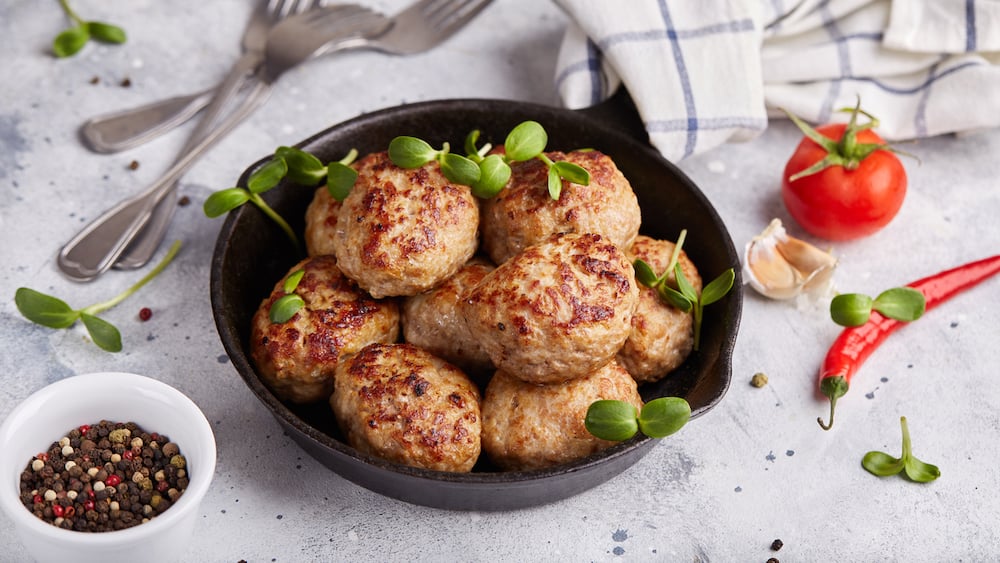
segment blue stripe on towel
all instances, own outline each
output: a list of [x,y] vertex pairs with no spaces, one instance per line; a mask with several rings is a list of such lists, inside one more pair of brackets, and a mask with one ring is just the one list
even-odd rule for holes
[[591,80],[591,104],[597,104],[603,100],[604,88],[604,84],[603,75],[601,71],[601,64],[602,54],[593,41],[588,37],[586,44],[588,68]]
[[[754,118],[746,116],[728,116],[730,117],[704,118],[698,120],[698,128],[704,130],[715,130],[739,127],[754,130],[764,130],[767,125],[767,118]],[[670,132],[684,130],[689,126],[689,119],[672,119],[670,120],[654,120],[646,123],[647,130],[651,132]]]
[[975,0],[966,0],[966,45],[965,50],[968,52],[973,52],[977,50],[976,20],[975,15]]
[[681,159],[685,158],[693,154],[697,140],[698,121],[690,79],[673,23],[665,0],[658,1],[662,19],[665,25],[680,83],[683,92],[684,104],[687,117],[686,123],[687,129],[687,137],[684,152]]

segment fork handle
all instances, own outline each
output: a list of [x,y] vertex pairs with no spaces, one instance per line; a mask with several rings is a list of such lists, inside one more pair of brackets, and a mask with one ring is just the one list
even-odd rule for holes
[[122,253],[147,222],[156,205],[173,190],[175,184],[197,159],[253,112],[261,104],[265,101],[270,91],[269,84],[261,80],[255,80],[252,89],[236,108],[216,127],[207,134],[189,151],[183,154],[164,175],[141,193],[119,203],[94,220],[63,247],[57,257],[57,264],[65,275],[75,281],[90,281],[108,269]]
[[215,89],[211,88],[200,92],[168,98],[137,107],[97,116],[90,119],[81,126],[80,134],[85,146],[94,152],[103,153],[114,153],[139,146],[181,125],[193,117],[211,101]]
[[[179,158],[192,150],[210,131],[251,77],[261,62],[261,54],[253,52],[247,52],[235,63],[225,78],[216,89],[200,121],[179,153]],[[142,229],[135,235],[115,262],[114,267],[118,269],[135,269],[144,266],[156,253],[166,233],[176,207],[174,197],[164,197],[155,207]],[[168,195],[172,196],[176,186],[166,188]]]

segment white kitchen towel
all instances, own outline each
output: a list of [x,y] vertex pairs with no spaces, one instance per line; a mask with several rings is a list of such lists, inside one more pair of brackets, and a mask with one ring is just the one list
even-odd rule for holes
[[565,106],[576,109],[598,104],[624,85],[634,101],[653,145],[674,162],[727,142],[752,139],[766,128],[769,117],[785,117],[782,108],[814,123],[847,120],[837,109],[854,106],[859,95],[864,109],[881,119],[877,131],[889,140],[902,140],[1000,126],[1000,2],[991,0],[627,0],[556,0],[571,18],[557,61],[556,86]]

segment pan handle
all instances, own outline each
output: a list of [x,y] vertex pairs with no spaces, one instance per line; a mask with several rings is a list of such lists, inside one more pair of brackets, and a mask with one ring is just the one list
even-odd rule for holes
[[587,117],[606,126],[619,130],[644,143],[649,145],[649,135],[642,121],[634,102],[624,86],[620,86],[612,96],[597,104],[589,107],[576,110]]

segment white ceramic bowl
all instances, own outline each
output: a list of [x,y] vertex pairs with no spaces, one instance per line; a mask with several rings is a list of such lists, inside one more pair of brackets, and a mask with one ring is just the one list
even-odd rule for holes
[[[173,387],[148,377],[128,373],[106,372],[71,376],[45,387],[28,397],[7,416],[0,429],[0,507],[12,521],[27,552],[38,561],[64,561],[76,563],[141,560],[147,562],[180,560],[189,542],[201,503],[213,478],[216,461],[216,444],[210,424],[195,403]],[[103,419],[119,422],[134,422],[147,431],[166,435],[179,446],[187,461],[190,484],[175,504],[148,522],[120,531],[86,533],[61,529],[36,517],[20,502],[18,485],[20,474],[35,454],[45,450],[72,429],[84,424],[94,424]]]

